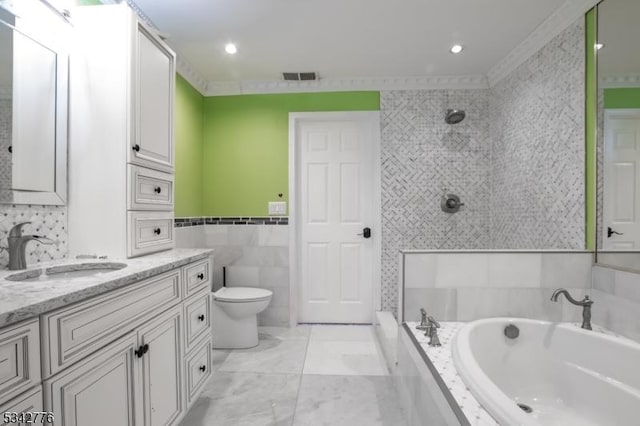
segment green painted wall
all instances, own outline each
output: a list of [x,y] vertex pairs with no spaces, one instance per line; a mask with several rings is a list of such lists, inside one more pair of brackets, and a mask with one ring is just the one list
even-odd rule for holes
[[203,167],[202,154],[203,146],[203,117],[204,97],[178,74],[176,80],[175,103],[175,199],[174,207],[176,217],[203,216],[203,175],[202,171]]
[[604,105],[605,109],[636,109],[640,108],[640,88],[613,88],[613,89],[604,89]]
[[586,15],[586,68],[585,72],[586,84],[586,103],[585,114],[586,118],[585,135],[585,184],[586,250],[595,250],[596,224],[596,215],[597,183],[596,173],[597,169],[597,150],[596,146],[597,136],[597,64],[596,59],[597,51],[595,47],[597,36],[597,9],[593,8]]
[[288,113],[293,112],[334,111],[375,111],[380,109],[380,92],[336,92],[329,93],[276,94],[209,97],[204,98],[203,191],[203,215],[208,216],[267,216],[267,202],[279,200],[278,193],[284,194],[282,200],[288,201]]

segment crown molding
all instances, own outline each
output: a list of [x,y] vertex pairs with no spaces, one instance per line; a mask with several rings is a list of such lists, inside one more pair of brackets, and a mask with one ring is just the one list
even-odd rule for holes
[[640,87],[640,74],[629,74],[625,75],[607,75],[599,77],[599,88],[636,88]]
[[207,94],[207,90],[208,84],[204,78],[200,74],[194,70],[188,62],[178,53],[177,55],[176,68],[178,73],[184,78],[203,96]]
[[434,76],[412,77],[372,77],[325,79],[314,81],[291,81],[273,80],[251,81],[208,81],[205,96],[217,96],[251,94],[288,93],[346,91],[367,90],[419,90],[442,89],[487,89],[488,85],[486,77],[482,75],[466,75],[464,76]]
[[487,75],[489,85],[492,87],[512,72],[519,66],[541,49],[554,38],[584,15],[589,10],[595,6],[601,0],[566,0],[560,7],[541,24],[522,42],[505,57],[490,69]]

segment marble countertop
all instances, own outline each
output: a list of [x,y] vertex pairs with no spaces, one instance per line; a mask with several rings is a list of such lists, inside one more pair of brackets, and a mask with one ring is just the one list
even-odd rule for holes
[[27,270],[39,270],[64,265],[74,265],[84,263],[123,263],[128,264],[125,268],[92,276],[46,281],[8,281],[6,277],[23,271],[0,270],[0,327],[28,319],[64,306],[129,285],[144,279],[185,265],[212,255],[215,250],[207,249],[176,249],[131,259],[117,259],[113,258],[101,260],[91,259],[71,259],[41,264],[28,268]]

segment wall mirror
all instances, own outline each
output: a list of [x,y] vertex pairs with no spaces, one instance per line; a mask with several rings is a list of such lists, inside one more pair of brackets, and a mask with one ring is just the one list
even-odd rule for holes
[[36,0],[22,0],[14,2],[0,0],[0,203],[64,205],[66,200],[67,154],[68,55],[66,49],[70,29],[66,20],[47,4]]
[[640,24],[640,0],[605,0],[598,5],[597,59],[598,63],[598,143],[597,246],[597,264],[640,271]]

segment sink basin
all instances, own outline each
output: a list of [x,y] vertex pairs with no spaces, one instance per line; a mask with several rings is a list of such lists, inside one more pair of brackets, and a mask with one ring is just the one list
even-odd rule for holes
[[115,263],[98,262],[94,263],[85,263],[56,266],[52,267],[26,271],[13,274],[6,277],[7,280],[14,281],[36,282],[37,281],[52,281],[69,280],[77,278],[95,277],[113,272],[125,268],[127,265],[123,263]]

